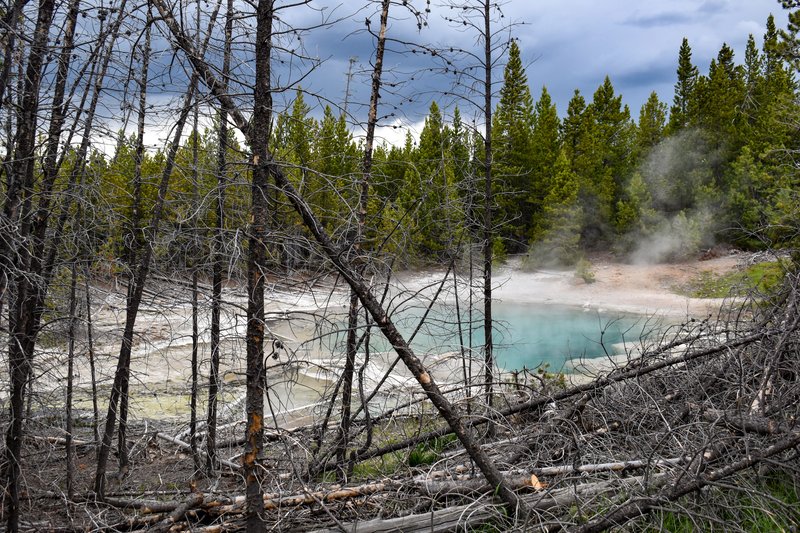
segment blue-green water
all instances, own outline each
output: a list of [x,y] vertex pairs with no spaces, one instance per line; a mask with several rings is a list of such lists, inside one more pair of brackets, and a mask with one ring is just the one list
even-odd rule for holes
[[495,330],[496,358],[499,366],[509,370],[533,367],[544,363],[554,370],[561,369],[568,359],[579,358],[593,358],[618,353],[620,343],[634,344],[639,341],[647,324],[645,317],[564,306],[502,303],[492,312],[496,321]]
[[[493,305],[495,358],[497,365],[507,370],[511,370],[548,365],[551,370],[562,370],[569,359],[598,357],[620,353],[619,343],[635,344],[649,332],[645,329],[653,326],[645,317],[583,308],[546,304],[527,304],[498,302]],[[470,329],[470,319],[462,310],[460,334],[455,309],[451,306],[436,306],[428,316],[424,325],[410,343],[418,355],[459,352],[473,346],[472,355],[478,361],[483,360],[483,316],[473,312]],[[424,308],[415,307],[393,313],[394,322],[407,339],[411,337],[424,312]],[[374,332],[370,346],[373,351],[389,351],[390,347],[378,332]],[[338,342],[344,341],[341,334]]]

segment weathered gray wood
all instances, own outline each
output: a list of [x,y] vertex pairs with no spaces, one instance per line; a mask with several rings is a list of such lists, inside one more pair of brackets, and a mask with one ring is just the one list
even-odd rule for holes
[[[379,519],[345,524],[347,533],[380,533],[418,531],[437,533],[443,533],[468,524],[474,526],[495,517],[499,518],[503,516],[496,511],[496,507],[485,501],[466,505],[455,506],[428,513],[411,515],[387,520]],[[614,479],[534,493],[521,498],[533,514],[557,507],[572,505],[588,498],[592,498],[609,493],[620,493],[647,483],[648,487],[658,487],[666,482],[667,474],[660,474],[653,476],[639,476],[622,479]],[[332,533],[338,529],[323,529],[315,533]]]

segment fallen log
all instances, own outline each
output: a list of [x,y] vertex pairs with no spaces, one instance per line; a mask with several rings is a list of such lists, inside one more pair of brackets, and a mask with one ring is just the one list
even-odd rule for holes
[[[388,488],[387,483],[372,483],[358,486],[337,488],[333,490],[308,492],[281,497],[275,494],[267,494],[264,498],[264,510],[274,510],[285,507],[293,507],[305,505],[311,505],[366,496],[378,493]],[[216,506],[206,509],[214,514],[219,515],[240,512],[246,500],[242,499],[229,505]]]
[[193,493],[186,501],[176,507],[173,511],[168,514],[166,518],[150,527],[147,531],[158,533],[168,531],[174,524],[183,519],[185,514],[190,510],[201,505],[204,499],[203,494],[199,493]]
[[[391,519],[378,519],[344,524],[346,531],[350,533],[387,533],[399,531],[423,531],[435,533],[443,533],[461,528],[468,523],[472,527],[492,519],[502,520],[506,518],[496,507],[485,502],[450,507],[427,513],[417,514]],[[528,507],[532,514],[554,508],[573,505],[587,498],[593,498],[610,493],[620,493],[645,484],[651,488],[663,485],[667,478],[667,474],[659,474],[654,476],[638,476],[629,478],[607,480],[534,493],[520,497]],[[339,529],[321,529],[314,533],[332,533],[340,531]]]
[[[686,458],[681,457],[653,461],[643,460],[622,461],[574,466],[576,465],[565,465],[532,469],[528,473],[515,475],[508,473],[504,473],[510,486],[516,490],[529,487],[535,490],[541,490],[547,486],[538,479],[544,477],[571,474],[582,474],[606,472],[622,472],[634,469],[647,468],[662,468],[676,466],[688,462]],[[456,494],[465,495],[491,491],[492,489],[482,477],[457,477],[453,479],[430,479],[437,476],[443,477],[449,474],[445,472],[434,472],[429,474],[424,478],[416,478],[414,482],[415,488],[430,496],[441,494]]]
[[163,513],[140,516],[135,516],[113,524],[93,530],[99,532],[108,531],[108,532],[131,531],[148,531],[149,526],[160,521],[164,517]]
[[724,410],[707,408],[703,410],[702,416],[706,421],[714,423],[722,422],[730,428],[739,431],[759,434],[768,436],[788,433],[792,431],[792,428],[783,423],[771,419],[763,416],[753,415],[747,415],[743,413],[729,410]]
[[[62,437],[46,436],[46,437],[34,435],[29,435],[25,438],[33,440],[37,442],[45,442],[50,444],[61,445],[66,445],[67,439]],[[96,444],[94,442],[72,439],[72,445],[76,447],[84,447],[93,446]]]

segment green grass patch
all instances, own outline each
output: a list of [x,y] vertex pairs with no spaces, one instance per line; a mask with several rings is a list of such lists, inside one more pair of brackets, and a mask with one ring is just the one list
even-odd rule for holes
[[[667,531],[674,533],[693,533],[697,531],[715,531],[724,532],[732,529],[729,525],[736,524],[735,530],[759,533],[766,533],[792,531],[799,517],[800,499],[798,488],[789,476],[779,474],[768,477],[755,485],[750,491],[744,490],[730,499],[720,492],[703,504],[703,513],[696,513],[691,518],[692,509],[686,514],[668,511],[654,512],[640,530],[648,532]],[[710,520],[708,516],[715,516],[717,520]],[[719,506],[715,505],[714,500],[718,502]]]
[[458,440],[456,436],[451,434],[436,438],[429,442],[419,444],[410,452],[408,460],[408,466],[413,467],[433,464],[439,460],[446,446],[453,441]]
[[691,297],[698,298],[723,298],[731,296],[740,296],[748,293],[753,290],[766,294],[778,287],[788,267],[787,261],[774,261],[754,264],[742,270],[738,270],[721,275],[708,271],[704,271],[681,292]]
[[405,454],[401,452],[394,452],[385,455],[357,463],[353,469],[353,478],[358,479],[367,480],[374,479],[395,474],[401,469],[406,466],[405,459]]

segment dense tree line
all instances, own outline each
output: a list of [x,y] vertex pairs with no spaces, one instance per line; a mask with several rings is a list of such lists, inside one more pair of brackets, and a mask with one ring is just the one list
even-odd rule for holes
[[[751,35],[742,65],[736,63],[732,49],[724,44],[704,75],[692,62],[691,44],[685,39],[680,45],[674,98],[670,107],[653,92],[640,110],[636,121],[607,76],[589,99],[576,90],[561,118],[545,86],[535,100],[529,88],[518,41],[512,42],[494,114],[495,223],[498,233],[494,246],[500,253],[527,253],[533,264],[571,264],[586,251],[610,249],[623,253],[634,252],[641,243],[672,233],[676,241],[657,260],[691,252],[721,242],[752,249],[784,242],[791,234],[796,184],[787,159],[799,140],[792,118],[796,110],[796,83],[782,55],[778,31],[771,16],[760,49]],[[409,133],[403,146],[375,145],[372,195],[368,202],[366,246],[411,264],[439,262],[459,254],[480,228],[480,133],[465,122],[458,106],[448,114],[433,101],[417,141]],[[297,89],[290,108],[276,115],[270,142],[293,183],[314,207],[326,229],[343,242],[353,226],[359,190],[356,181],[364,142],[355,138],[344,113],[326,104],[319,119],[315,118],[302,89]],[[112,207],[94,233],[105,257],[122,260],[129,227],[117,222],[134,220],[127,186],[136,168],[141,176],[141,211],[147,213],[156,200],[158,179],[167,154],[161,150],[137,153],[137,135],[121,132],[113,154],[94,153],[89,165],[98,185],[99,202]],[[175,176],[167,197],[165,219],[173,230],[159,252],[177,270],[188,266],[187,223],[212,227],[218,138],[213,127],[188,135],[176,156],[178,169],[196,167],[196,177],[185,171]],[[270,260],[287,268],[299,268],[314,256],[298,217],[277,203],[272,231],[282,235],[281,244],[272,248]],[[248,206],[241,149],[232,135],[228,142],[231,159],[226,211],[232,229],[246,221]],[[196,207],[187,200],[195,194],[201,201]],[[191,155],[196,146],[199,159],[195,165]]]
[[[621,254],[642,252],[647,243],[670,240],[653,251],[652,259],[661,260],[690,254],[719,242],[749,249],[786,244],[796,215],[793,205],[797,182],[788,159],[799,141],[794,122],[797,86],[783,55],[779,33],[771,16],[760,48],[750,35],[743,63],[736,63],[733,50],[724,44],[704,75],[692,62],[691,44],[685,38],[679,48],[674,98],[670,106],[653,91],[635,119],[607,76],[589,99],[576,90],[561,118],[545,86],[535,100],[529,88],[518,41],[512,42],[493,118],[493,149],[496,239],[494,249],[502,253],[526,253],[532,264],[572,264],[587,251],[611,249]],[[461,253],[480,225],[481,132],[466,124],[457,106],[448,111],[432,102],[417,141],[409,133],[403,146],[377,145],[375,152],[374,196],[369,201],[367,245],[410,264],[441,262]],[[327,229],[336,235],[351,226],[341,221],[354,216],[353,203],[358,194],[353,176],[357,173],[361,147],[349,128],[344,114],[326,106],[320,119],[315,119],[300,90],[289,111],[278,115],[272,133],[276,154],[289,168],[289,176],[318,212]],[[283,262],[296,266],[309,258],[309,249],[283,249]],[[295,238],[303,233],[300,221],[287,213],[279,218]],[[391,239],[375,239],[389,231]]]

